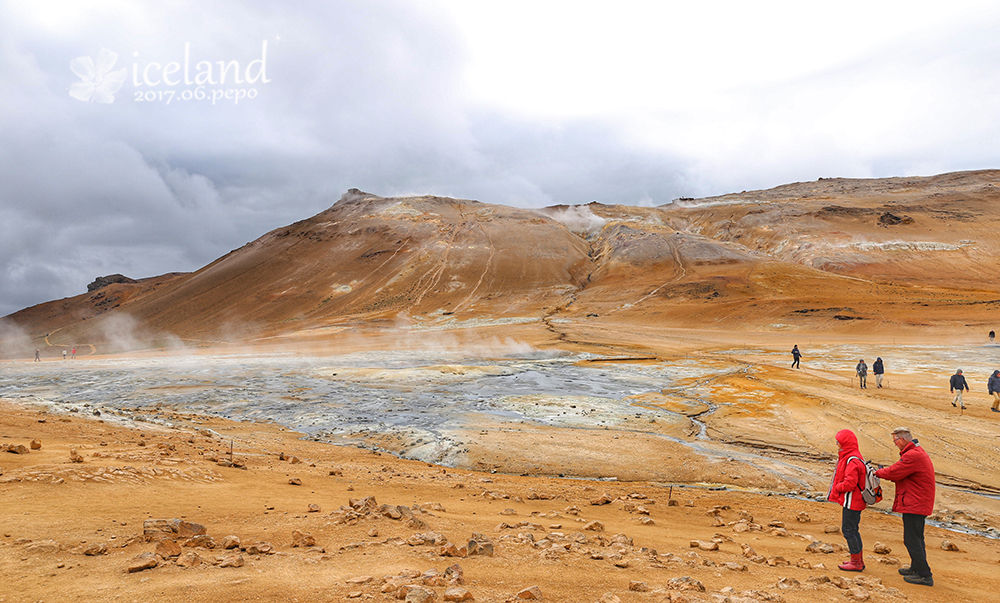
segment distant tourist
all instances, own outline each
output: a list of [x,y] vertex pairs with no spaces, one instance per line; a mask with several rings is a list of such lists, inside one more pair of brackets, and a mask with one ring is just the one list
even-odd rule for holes
[[67,350],[65,349],[63,349],[62,352],[63,359],[66,360],[67,356]]
[[988,391],[994,398],[991,410],[994,412],[1000,412],[1000,370],[995,370],[988,380]]
[[76,348],[75,345],[72,349],[71,354],[71,356],[74,360],[76,357]]
[[40,350],[38,349],[36,349],[35,353],[34,362],[40,362]]
[[800,368],[800,362],[801,354],[797,346],[798,345],[793,345],[793,349],[791,351],[793,358],[793,362],[791,366],[793,368]]
[[862,389],[866,389],[866,380],[868,368],[864,360],[860,359],[856,367],[856,373],[859,379],[860,387]]
[[872,365],[872,369],[876,379],[877,388],[882,388],[882,384],[884,372],[884,367],[882,359],[878,356],[876,360]]
[[845,429],[838,432],[835,437],[839,448],[838,460],[828,496],[828,500],[842,505],[842,523],[841,530],[847,542],[851,560],[839,565],[840,570],[861,572],[865,567],[863,560],[863,544],[859,529],[861,513],[867,506],[861,494],[865,484],[867,472],[863,457],[860,452],[856,435],[850,430]]
[[989,339],[991,343],[993,343],[995,338],[995,333],[992,329],[989,333]]
[[955,407],[960,405],[962,409],[966,408],[963,401],[963,391],[969,391],[969,388],[961,369],[958,369],[955,375],[950,378],[950,391],[956,395],[952,402],[952,406]]
[[926,451],[917,445],[908,428],[898,427],[892,433],[893,442],[900,451],[898,461],[892,465],[876,470],[876,476],[896,483],[895,496],[892,511],[902,514],[904,543],[912,562],[898,571],[908,583],[933,586],[932,572],[927,562],[924,535],[925,518],[933,512],[935,493],[935,475],[933,465]]

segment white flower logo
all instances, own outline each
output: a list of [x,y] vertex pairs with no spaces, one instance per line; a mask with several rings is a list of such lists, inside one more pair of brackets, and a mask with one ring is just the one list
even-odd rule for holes
[[127,69],[123,68],[117,71],[111,72],[118,58],[116,53],[102,48],[97,59],[97,67],[89,56],[78,57],[72,60],[70,64],[71,70],[84,81],[72,84],[69,90],[70,97],[86,102],[94,102],[106,104],[114,102],[114,93],[120,89],[127,75]]

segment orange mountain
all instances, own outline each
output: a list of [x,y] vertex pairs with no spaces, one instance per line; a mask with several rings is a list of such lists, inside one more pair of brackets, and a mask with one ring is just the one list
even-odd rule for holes
[[386,198],[352,189],[325,212],[271,232],[195,272],[106,285],[85,294],[24,309],[6,318],[33,340],[23,348],[89,342],[100,349],[167,345],[171,337],[190,342],[252,342],[274,337],[321,336],[339,328],[407,324],[445,328],[486,323],[575,323],[649,325],[705,329],[851,332],[988,330],[1000,309],[1000,217],[1000,170],[989,170],[936,176],[866,180],[828,179],[711,198],[678,200],[659,207],[588,205],[534,210],[433,196]]

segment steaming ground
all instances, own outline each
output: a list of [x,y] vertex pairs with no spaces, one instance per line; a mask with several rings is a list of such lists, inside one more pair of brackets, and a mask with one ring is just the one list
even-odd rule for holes
[[[457,353],[371,351],[323,358],[288,354],[222,354],[97,358],[0,364],[0,397],[68,412],[101,413],[101,420],[172,425],[186,415],[212,415],[241,421],[276,422],[317,441],[360,446],[445,466],[516,474],[713,484],[749,489],[823,491],[835,450],[831,434],[844,426],[857,430],[867,456],[888,464],[895,456],[884,434],[895,425],[910,425],[932,453],[942,480],[965,492],[1000,493],[997,416],[985,405],[985,378],[1000,362],[1000,346],[916,345],[882,346],[833,343],[803,345],[803,370],[790,370],[785,349],[716,346],[675,356],[641,360],[582,353],[532,350],[498,359],[468,359]],[[852,388],[853,367],[861,357],[871,364],[880,355],[888,370],[884,390]],[[946,378],[961,367],[972,383],[967,413],[952,414]]]

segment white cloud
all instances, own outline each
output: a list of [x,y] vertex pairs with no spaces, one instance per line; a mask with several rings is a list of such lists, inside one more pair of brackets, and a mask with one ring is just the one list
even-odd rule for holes
[[[677,197],[717,194],[827,176],[888,176],[996,166],[1000,51],[994,43],[1000,8],[985,2],[790,3],[590,2],[349,2],[297,4],[226,0],[162,2],[120,0],[100,3],[42,2],[0,4],[0,224],[0,316],[39,302],[81,293],[95,276],[118,272],[134,277],[196,269],[259,235],[326,209],[350,186],[383,195],[428,193],[531,207],[601,203],[660,204]],[[261,55],[261,41],[268,40],[268,82],[252,102],[227,104],[136,102],[133,65],[179,61],[188,42],[195,60],[248,62]],[[77,77],[69,67],[74,57],[97,57],[103,47],[119,55],[115,67],[130,70],[112,104],[81,103],[67,94]]]

